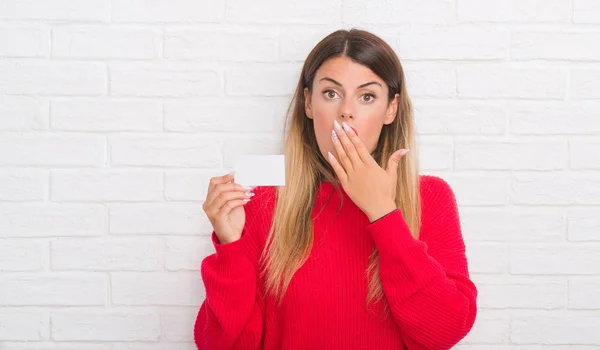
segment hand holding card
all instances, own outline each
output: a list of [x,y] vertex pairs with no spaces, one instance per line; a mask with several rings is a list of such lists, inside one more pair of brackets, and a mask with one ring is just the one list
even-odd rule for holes
[[221,244],[231,243],[241,238],[241,234],[245,223],[245,212],[243,205],[249,201],[254,194],[248,191],[234,181],[234,173],[222,176],[214,177],[210,180],[206,199],[202,207],[213,227],[216,235]]
[[285,163],[283,155],[250,155],[239,158],[235,165],[235,171],[230,174],[211,178],[206,199],[203,205],[203,209],[207,215],[221,244],[231,243],[240,239],[246,217],[243,205],[247,203],[253,195],[250,189],[257,186],[285,186]]

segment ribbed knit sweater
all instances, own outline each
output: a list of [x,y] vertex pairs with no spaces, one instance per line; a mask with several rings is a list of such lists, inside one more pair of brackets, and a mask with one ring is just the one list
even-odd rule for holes
[[[245,205],[247,219],[240,240],[222,245],[213,231],[212,240],[216,252],[202,260],[201,273],[206,291],[206,298],[200,308],[194,328],[194,337],[198,349],[285,349],[296,350],[449,349],[461,340],[471,329],[476,317],[477,289],[470,279],[455,196],[449,185],[442,179],[432,176],[420,176],[420,187],[422,215],[419,240],[413,238],[400,210],[395,210],[372,223],[343,190],[340,196],[331,183],[321,182],[317,191],[312,217],[314,224],[314,243],[308,259],[294,275],[280,307],[272,296],[264,294],[264,279],[259,277],[259,257],[264,247],[272,221],[275,202],[275,187],[257,187],[251,201]],[[368,279],[366,273],[370,257],[375,247],[379,250],[380,277],[389,311],[387,318],[381,303],[367,308]]]

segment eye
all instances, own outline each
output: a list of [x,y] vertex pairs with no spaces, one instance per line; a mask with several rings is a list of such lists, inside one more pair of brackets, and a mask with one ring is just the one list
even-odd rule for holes
[[337,94],[338,93],[333,90],[327,89],[329,90],[324,90],[323,93],[326,99],[332,99],[336,98]]
[[371,102],[375,99],[375,95],[370,93],[367,93],[361,96],[361,97],[364,102]]

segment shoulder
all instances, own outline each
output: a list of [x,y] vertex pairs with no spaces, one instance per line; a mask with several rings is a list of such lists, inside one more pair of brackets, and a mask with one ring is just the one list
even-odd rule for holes
[[420,192],[422,200],[446,200],[455,201],[455,196],[453,191],[451,187],[447,181],[440,177],[431,175],[420,175]]
[[454,192],[448,182],[440,177],[429,175],[421,175],[420,180],[421,210],[421,221],[425,232],[433,226],[440,224],[445,225],[459,220],[458,205]]

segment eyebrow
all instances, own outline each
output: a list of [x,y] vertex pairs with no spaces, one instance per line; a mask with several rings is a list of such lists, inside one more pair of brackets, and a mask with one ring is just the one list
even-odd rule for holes
[[[333,79],[328,77],[324,77],[319,80],[320,81],[326,80],[331,82],[341,87],[342,87],[342,84]],[[375,81],[371,81],[360,85],[361,86],[358,86],[359,89],[373,84],[376,84],[382,87],[379,83]]]

